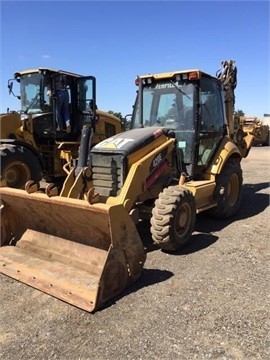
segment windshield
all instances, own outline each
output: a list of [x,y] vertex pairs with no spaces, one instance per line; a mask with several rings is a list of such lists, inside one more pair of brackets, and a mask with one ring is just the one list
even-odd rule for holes
[[[189,129],[193,129],[194,127],[193,123],[194,115],[195,84],[187,81],[175,81],[168,80],[143,86],[143,114],[142,125],[143,127],[150,126],[163,126],[168,128],[179,129],[184,128]],[[137,99],[134,109],[134,127],[140,127],[139,118],[139,99]]]
[[33,73],[35,74],[30,74],[22,75],[20,78],[21,100],[21,110],[27,113],[38,113],[42,112],[41,107],[41,92],[42,80],[43,76],[42,75],[38,73]]

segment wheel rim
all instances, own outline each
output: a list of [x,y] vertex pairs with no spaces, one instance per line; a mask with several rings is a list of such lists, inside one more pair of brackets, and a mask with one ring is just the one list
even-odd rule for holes
[[230,206],[233,206],[237,201],[239,194],[239,180],[237,174],[233,174],[228,185],[228,190],[227,199]]
[[3,172],[3,178],[6,182],[8,187],[20,188],[24,188],[25,183],[29,180],[31,179],[31,172],[28,166],[25,164],[19,161],[15,161],[6,166],[6,167]]
[[189,205],[187,204],[182,204],[179,209],[178,216],[176,224],[176,231],[178,235],[182,237],[183,235],[189,231],[190,222],[191,216],[191,210]]

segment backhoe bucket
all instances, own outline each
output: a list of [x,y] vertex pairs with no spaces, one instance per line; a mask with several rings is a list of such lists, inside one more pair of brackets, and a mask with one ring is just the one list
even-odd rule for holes
[[1,238],[0,259],[0,272],[62,300],[87,311],[91,312],[101,307],[105,302],[121,292],[138,278],[141,274],[146,257],[145,251],[135,225],[123,206],[100,204],[91,205],[84,200],[74,199],[57,196],[49,197],[41,193],[28,193],[23,190],[4,187],[0,189],[1,205]]

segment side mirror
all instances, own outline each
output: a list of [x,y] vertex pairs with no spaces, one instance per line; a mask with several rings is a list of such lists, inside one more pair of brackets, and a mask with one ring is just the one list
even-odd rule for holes
[[131,126],[132,114],[128,114],[124,117],[123,122],[123,126],[124,130],[130,130],[131,128]]
[[13,89],[13,82],[11,81],[12,82],[8,82],[9,95],[14,92],[12,91]]
[[10,78],[8,81],[8,87],[9,95],[11,94],[20,100],[21,99],[20,95],[15,95],[13,91],[13,82]]

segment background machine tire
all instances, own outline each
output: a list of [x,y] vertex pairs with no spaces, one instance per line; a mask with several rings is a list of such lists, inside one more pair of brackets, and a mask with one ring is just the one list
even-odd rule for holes
[[36,156],[27,148],[21,145],[11,144],[0,144],[1,168],[1,181],[5,181],[7,186],[13,188],[24,189],[26,181],[33,180],[38,183],[41,179],[41,168],[38,160]]
[[179,186],[171,186],[164,189],[162,193],[160,193],[158,198],[155,202],[155,205],[152,212],[151,225],[151,232],[154,243],[162,249],[166,251],[176,251],[185,245],[188,241],[194,229],[196,218],[196,209],[194,196],[191,192]]

